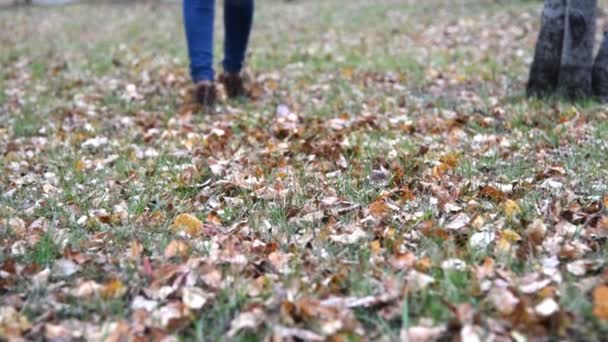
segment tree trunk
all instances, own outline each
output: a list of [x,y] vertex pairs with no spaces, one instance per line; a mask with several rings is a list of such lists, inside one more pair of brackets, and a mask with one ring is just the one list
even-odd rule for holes
[[593,92],[594,96],[598,97],[602,101],[608,101],[608,31],[604,33],[604,38],[601,46],[597,56],[595,60],[592,72],[592,82]]
[[527,90],[527,96],[541,96],[550,95],[554,93],[557,87],[561,62],[564,37],[565,16],[566,10],[566,0],[545,0],[544,7],[542,14],[540,34],[537,41],[534,59],[531,67]]
[[561,61],[561,66],[559,74],[558,89],[559,94],[569,99],[573,99],[590,96],[592,93],[592,82],[591,73],[593,61],[593,51],[595,35],[597,0],[567,0],[563,46]]

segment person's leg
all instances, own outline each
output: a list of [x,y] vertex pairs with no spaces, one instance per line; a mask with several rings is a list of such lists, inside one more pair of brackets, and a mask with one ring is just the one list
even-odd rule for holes
[[205,81],[213,81],[214,77],[213,62],[213,43],[215,4],[215,0],[183,0],[183,15],[190,62],[190,70],[192,79],[195,83]]
[[225,72],[232,74],[239,73],[242,68],[246,52],[253,20],[254,8],[254,0],[224,0],[224,20],[225,32],[224,55],[223,67]]

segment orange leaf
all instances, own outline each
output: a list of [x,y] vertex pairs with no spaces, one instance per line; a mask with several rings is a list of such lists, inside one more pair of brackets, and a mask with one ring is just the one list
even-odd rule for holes
[[381,253],[382,251],[382,249],[381,244],[379,240],[375,240],[371,242],[370,243],[370,249],[372,253],[372,254],[377,255]]
[[489,185],[482,188],[479,193],[480,197],[485,198],[487,198],[496,203],[500,202],[504,200],[506,196],[505,196],[504,192],[492,186],[489,186]]
[[433,167],[432,172],[432,177],[437,179],[442,177],[444,173],[451,169],[451,168],[448,164],[444,163],[441,163]]
[[380,218],[385,216],[389,213],[390,209],[388,205],[382,200],[378,200],[369,205],[369,210],[370,214],[375,218]]
[[123,283],[118,279],[113,279],[104,285],[104,287],[101,292],[103,298],[115,298],[119,297],[124,293],[126,289]]
[[189,246],[186,242],[179,240],[174,240],[169,243],[165,249],[164,254],[165,258],[170,258],[178,256],[185,258],[187,255],[189,251]]
[[600,286],[594,289],[593,296],[593,301],[594,305],[593,310],[593,315],[599,319],[604,321],[608,321],[608,286]]
[[134,239],[131,243],[128,255],[131,260],[138,260],[142,253],[144,248],[142,244],[138,241]]
[[409,201],[415,199],[415,197],[411,191],[408,186],[405,186],[400,189],[400,198],[404,201]]
[[445,164],[450,168],[454,168],[458,165],[459,157],[456,153],[451,153],[446,155],[445,155],[440,158],[440,162],[444,163]]
[[220,218],[217,214],[213,213],[209,213],[206,218],[206,222],[210,223],[211,224],[218,225],[218,226],[222,225],[222,222]]

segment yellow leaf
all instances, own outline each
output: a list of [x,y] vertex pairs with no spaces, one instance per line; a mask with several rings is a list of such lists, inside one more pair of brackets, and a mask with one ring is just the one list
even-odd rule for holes
[[504,211],[507,216],[512,218],[515,215],[520,213],[521,209],[517,203],[518,202],[512,201],[514,200],[507,199],[504,203]]
[[372,254],[377,255],[381,253],[382,251],[382,249],[381,244],[379,240],[375,240],[371,242],[370,243],[370,249],[372,253]]
[[496,247],[499,251],[506,252],[510,251],[514,242],[521,240],[521,236],[512,230],[506,229],[507,230],[503,230],[500,234],[500,238],[497,240]]
[[440,157],[440,162],[444,163],[445,164],[451,168],[455,168],[458,164],[459,160],[459,155],[455,153],[451,153]]
[[113,279],[104,285],[104,287],[101,292],[103,298],[117,298],[121,296],[126,290],[126,289],[123,283],[118,279]]
[[600,286],[594,289],[593,296],[593,315],[599,319],[604,321],[608,321],[608,286]]
[[506,252],[510,251],[512,246],[511,242],[507,239],[503,237],[501,237],[496,244],[497,251],[498,250],[502,252]]
[[191,236],[197,236],[201,234],[203,230],[203,223],[197,218],[193,215],[185,213],[178,215],[174,220],[172,227],[171,227],[174,232],[178,232],[183,231]]
[[512,242],[520,241],[521,240],[521,236],[517,233],[515,231],[508,229],[501,231],[501,237],[506,239],[507,241]]
[[77,161],[74,166],[76,170],[76,171],[81,172],[86,169],[86,162],[81,159]]

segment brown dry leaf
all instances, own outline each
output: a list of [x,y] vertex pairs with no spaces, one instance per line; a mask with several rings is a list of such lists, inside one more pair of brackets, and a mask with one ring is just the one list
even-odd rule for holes
[[428,342],[437,341],[445,331],[445,328],[439,327],[414,326],[402,331],[400,332],[401,341],[408,342]]
[[230,325],[230,329],[226,335],[231,338],[235,336],[239,332],[245,329],[250,330],[254,330],[263,322],[264,312],[259,308],[255,308],[250,312],[244,312],[240,313],[237,317],[233,319]]
[[535,244],[538,245],[542,243],[546,235],[547,229],[543,221],[539,219],[536,219],[528,226],[525,232],[526,236]]
[[222,224],[221,218],[216,214],[214,213],[209,213],[206,218],[206,222],[214,225],[221,226]]
[[179,232],[183,231],[190,236],[200,236],[203,232],[203,224],[198,218],[190,214],[184,213],[176,216],[173,223],[171,227],[174,232]]
[[166,329],[170,329],[173,327],[177,327],[184,322],[190,313],[189,309],[181,302],[175,302],[175,301],[157,309],[152,313],[152,317],[154,321],[159,323],[162,328]]
[[481,189],[479,193],[480,197],[489,199],[495,203],[499,203],[505,200],[506,196],[504,192],[497,188],[493,186],[487,185]]
[[335,234],[330,236],[330,239],[335,242],[345,244],[354,244],[366,238],[367,234],[358,226],[354,226],[349,229],[341,234]]
[[64,277],[69,277],[74,274],[80,271],[80,267],[73,261],[69,259],[60,259],[56,260],[53,266],[53,274],[57,276]]
[[135,240],[131,241],[131,242],[128,255],[130,259],[135,261],[139,260],[144,248],[142,244],[139,241]]
[[415,270],[411,270],[406,277],[408,286],[414,291],[418,291],[423,290],[431,284],[432,284],[436,281],[433,277]]
[[186,258],[190,250],[188,243],[182,240],[172,240],[167,246],[164,251],[164,257],[168,259],[178,256],[182,258]]
[[463,213],[461,213],[455,216],[447,225],[446,223],[445,229],[450,230],[459,230],[467,226],[471,220],[471,219],[468,214]]
[[59,341],[64,340],[70,340],[72,337],[72,332],[68,328],[61,325],[52,324],[47,322],[44,326],[44,337],[49,340],[55,340]]
[[296,339],[294,340],[311,341],[326,341],[325,337],[319,335],[312,331],[303,329],[295,328],[289,328],[278,325],[273,328],[273,341],[282,341]]
[[2,306],[0,309],[0,336],[7,337],[12,337],[16,338],[22,336],[20,335],[32,327],[27,318],[18,312],[15,308],[7,306]]
[[394,268],[398,270],[406,270],[412,267],[415,263],[417,259],[414,253],[408,252],[404,253],[399,253],[392,255],[389,261],[390,265]]
[[432,177],[435,179],[440,179],[445,173],[451,169],[451,168],[448,164],[444,163],[440,163],[432,168]]
[[72,292],[72,295],[79,298],[85,298],[92,297],[100,293],[104,287],[104,286],[94,281],[90,280],[91,281],[86,281],[77,286]]
[[268,260],[275,270],[280,273],[285,274],[289,273],[289,262],[292,256],[292,253],[284,253],[280,251],[274,251],[268,255]]
[[390,208],[384,200],[380,199],[379,199],[370,204],[368,209],[371,216],[375,218],[380,218],[384,217],[390,212]]
[[594,289],[593,294],[593,315],[597,318],[603,321],[608,321],[608,286],[602,285],[604,286],[599,286]]
[[495,287],[488,293],[488,297],[494,306],[495,309],[503,315],[509,315],[515,312],[515,308],[519,302],[519,299],[510,291],[505,287]]
[[182,289],[182,300],[185,305],[189,308],[195,310],[201,309],[207,302],[210,296],[210,295],[199,288],[193,287],[186,287]]
[[541,290],[547,286],[551,283],[551,280],[547,279],[544,280],[534,281],[523,284],[519,286],[519,291],[523,293],[524,294],[532,294],[536,293]]

